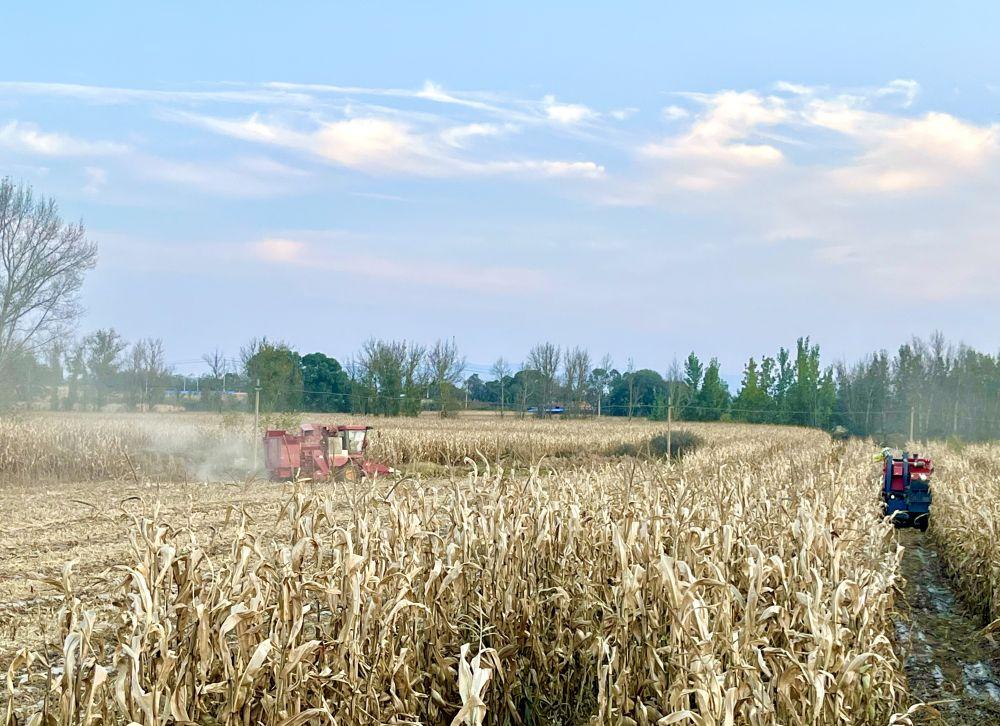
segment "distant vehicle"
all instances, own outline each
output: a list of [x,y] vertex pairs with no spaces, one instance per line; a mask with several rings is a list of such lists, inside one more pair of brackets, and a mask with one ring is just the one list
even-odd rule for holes
[[[565,413],[564,407],[560,406],[552,406],[544,410],[547,415],[556,415]],[[535,414],[539,414],[539,408],[535,406],[531,406],[526,409],[526,413]]]
[[924,532],[928,528],[931,502],[930,479],[933,469],[933,462],[928,458],[921,457],[904,451],[898,458],[887,448],[882,451],[883,467],[883,480],[882,493],[885,514],[892,518],[893,522],[899,526],[912,526]]

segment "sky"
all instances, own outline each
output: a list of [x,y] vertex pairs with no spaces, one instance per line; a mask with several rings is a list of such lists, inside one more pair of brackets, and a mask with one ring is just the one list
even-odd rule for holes
[[0,59],[0,172],[56,199],[66,219],[82,219],[101,256],[83,289],[81,331],[113,326],[127,338],[161,337],[178,372],[198,372],[200,355],[217,347],[233,357],[250,337],[265,336],[345,360],[369,336],[431,342],[452,336],[477,371],[501,355],[517,363],[543,339],[662,371],[692,350],[718,359],[732,381],[748,355],[770,354],[808,334],[828,361],[851,359],[935,330],[991,353],[1000,347],[1000,124],[1000,57],[995,40],[1000,4],[992,3],[723,3],[358,3],[109,3],[18,3],[7,9]]

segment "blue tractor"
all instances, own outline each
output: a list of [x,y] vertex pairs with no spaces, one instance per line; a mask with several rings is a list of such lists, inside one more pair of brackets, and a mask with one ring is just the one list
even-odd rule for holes
[[933,470],[933,463],[930,459],[903,451],[901,456],[895,456],[889,448],[882,451],[883,469],[883,482],[882,493],[885,515],[890,517],[896,526],[912,526],[922,531],[926,531],[929,521],[931,498],[930,481]]

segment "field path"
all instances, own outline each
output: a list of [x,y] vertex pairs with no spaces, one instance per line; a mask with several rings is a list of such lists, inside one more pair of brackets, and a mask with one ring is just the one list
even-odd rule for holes
[[906,597],[896,622],[897,637],[905,660],[905,668],[913,701],[935,703],[940,715],[924,714],[918,723],[958,725],[1000,723],[1000,646],[982,634],[982,624],[969,614],[958,598],[928,535],[912,529],[900,529],[898,533],[900,544],[904,546],[903,573],[906,579]]

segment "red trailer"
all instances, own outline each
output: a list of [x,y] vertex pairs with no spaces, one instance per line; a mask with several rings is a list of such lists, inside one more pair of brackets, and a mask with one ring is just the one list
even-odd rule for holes
[[366,459],[364,454],[368,444],[368,432],[372,427],[361,425],[326,425],[314,423],[306,423],[301,426],[298,434],[292,434],[282,430],[268,430],[264,435],[264,449],[265,465],[272,480],[308,479],[317,480],[335,479],[339,480],[389,474],[394,470],[386,466]]

